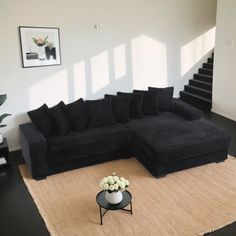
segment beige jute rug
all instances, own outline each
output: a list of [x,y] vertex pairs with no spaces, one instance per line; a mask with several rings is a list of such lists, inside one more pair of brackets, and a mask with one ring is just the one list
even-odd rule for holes
[[[205,232],[213,231],[226,225],[236,220],[236,159],[230,157],[223,163],[214,163],[170,174],[163,178],[157,179],[150,175],[148,171],[134,158],[114,161],[88,167],[74,170],[50,176],[46,179],[41,181],[36,181],[31,178],[25,165],[20,166],[20,170],[26,185],[35,202],[42,217],[51,235],[71,236],[122,235],[182,236],[201,235]],[[110,175],[113,171],[129,180],[130,184],[129,190],[133,196],[133,215],[123,211],[109,211],[103,218],[104,222],[103,226],[100,225],[99,218],[99,210],[95,198],[100,189],[98,185],[101,178],[105,176]]]

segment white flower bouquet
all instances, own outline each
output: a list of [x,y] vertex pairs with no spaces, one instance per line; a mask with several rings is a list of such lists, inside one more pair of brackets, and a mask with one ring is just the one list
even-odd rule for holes
[[100,184],[99,184],[101,188],[102,188],[110,193],[114,192],[123,191],[129,186],[129,181],[126,179],[122,177],[118,177],[115,172],[111,174],[113,175],[105,177],[104,178],[100,180]]
[[47,35],[44,39],[40,38],[32,38],[34,43],[38,46],[40,47],[44,46],[48,43],[47,38],[48,40],[48,36]]

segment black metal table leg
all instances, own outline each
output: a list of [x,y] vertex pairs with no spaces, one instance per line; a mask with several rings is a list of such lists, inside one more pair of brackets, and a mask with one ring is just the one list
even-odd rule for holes
[[100,224],[103,225],[102,216],[102,211],[101,206],[99,206],[100,220]]
[[102,219],[104,215],[108,212],[108,211],[106,208],[104,212],[102,212],[102,208],[103,207],[99,206],[100,220],[100,224],[103,225],[103,219]]
[[130,208],[131,216],[133,214],[132,201],[130,203]]

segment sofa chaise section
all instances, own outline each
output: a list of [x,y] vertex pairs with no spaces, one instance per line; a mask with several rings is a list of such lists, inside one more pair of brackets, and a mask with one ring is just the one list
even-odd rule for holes
[[227,159],[228,149],[231,139],[227,132],[220,128],[203,120],[197,120],[190,122],[174,123],[143,132],[141,131],[136,132],[135,139],[136,156],[153,175],[157,177],[165,175],[171,172],[188,168],[212,162],[219,162]]

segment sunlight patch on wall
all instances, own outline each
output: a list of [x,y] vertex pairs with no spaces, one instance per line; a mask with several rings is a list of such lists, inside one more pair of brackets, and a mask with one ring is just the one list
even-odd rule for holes
[[200,60],[211,50],[214,48],[215,44],[215,27],[200,36],[187,44],[181,48],[181,75],[183,76]]
[[82,97],[82,98],[86,98],[86,74],[85,61],[78,62],[80,63],[75,64],[73,69],[74,71],[74,93],[75,99],[78,99]]
[[168,85],[167,76],[167,52],[166,45],[151,38],[143,35],[137,38],[136,38],[131,41],[132,58],[133,76],[133,87],[136,89],[147,89],[148,86],[153,86],[164,87]]
[[45,103],[50,107],[56,105],[58,102],[63,101],[68,104],[68,85],[67,70],[64,70],[54,75],[49,77],[38,83],[34,85],[29,88],[29,109],[33,109],[37,108]]
[[114,65],[115,79],[118,79],[126,75],[126,52],[125,45],[123,44],[119,46],[114,48]]
[[98,91],[103,88],[109,84],[109,66],[108,57],[108,53],[107,51],[91,58],[91,70],[92,88],[92,92],[94,93]]

